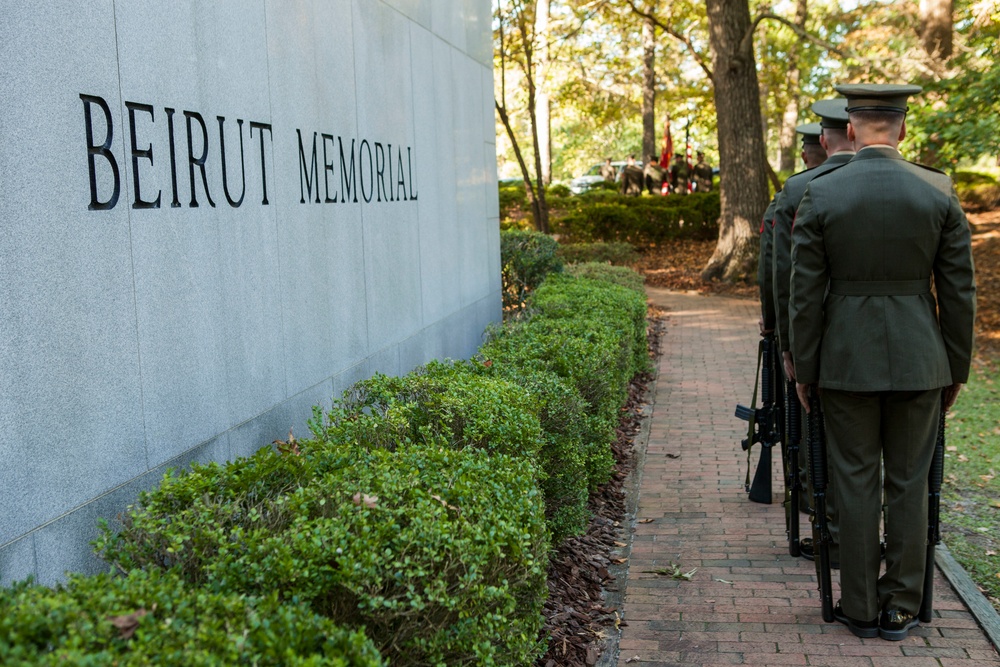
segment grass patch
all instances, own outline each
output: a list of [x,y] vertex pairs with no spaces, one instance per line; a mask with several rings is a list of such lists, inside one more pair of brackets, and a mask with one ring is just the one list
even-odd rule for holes
[[942,538],[953,554],[1000,612],[1000,370],[994,367],[974,370],[969,382],[948,417],[946,440],[945,479],[942,490]]

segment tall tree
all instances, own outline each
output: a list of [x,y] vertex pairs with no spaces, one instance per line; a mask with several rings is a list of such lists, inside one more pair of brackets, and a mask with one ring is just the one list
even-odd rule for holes
[[[797,124],[800,110],[799,102],[801,97],[800,88],[801,73],[800,66],[800,49],[806,40],[800,35],[796,35],[796,39],[791,45],[786,55],[787,73],[787,101],[783,115],[780,136],[780,170],[793,171],[795,167],[796,149],[796,137],[795,128]],[[808,0],[796,0],[795,9],[794,23],[804,31],[808,13]]]
[[768,198],[766,157],[763,137],[758,82],[752,42],[753,29],[747,0],[706,0],[711,48],[715,106],[717,111],[720,164],[721,215],[719,237],[716,249],[700,276],[705,280],[717,279],[732,280],[748,278],[755,270],[757,247],[755,224],[766,207]]
[[[530,14],[534,6],[526,6],[524,0],[513,0],[509,3],[497,2],[495,19],[497,48],[496,53],[501,74],[500,95],[495,101],[495,107],[509,137],[522,173],[536,228],[543,233],[549,233],[548,208],[545,196],[545,185],[542,175],[541,156],[536,108],[536,76],[534,60],[535,44],[534,23]],[[534,156],[536,180],[534,184],[519,146],[511,121],[506,100],[506,73],[509,60],[514,62],[520,68],[527,95],[527,109]],[[508,27],[513,34],[513,39],[508,38]]]
[[951,57],[953,48],[953,18],[954,4],[953,0],[919,0],[919,30],[924,51],[930,58],[946,62]]
[[643,127],[642,154],[644,159],[648,156],[657,154],[655,119],[656,79],[655,64],[656,45],[655,28],[654,22],[649,18],[644,17],[642,21],[643,71],[642,119]]
[[548,75],[550,57],[549,40],[549,26],[550,4],[549,0],[537,0],[535,10],[535,25],[534,34],[538,45],[536,61],[536,108],[538,139],[538,145],[540,153],[541,180],[547,186],[551,183],[552,177],[551,110]]

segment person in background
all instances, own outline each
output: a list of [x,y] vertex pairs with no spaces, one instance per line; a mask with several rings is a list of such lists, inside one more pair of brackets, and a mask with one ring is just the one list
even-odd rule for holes
[[606,182],[615,182],[617,175],[616,168],[612,165],[612,157],[607,157],[600,169],[600,175]]
[[[853,145],[847,136],[848,117],[845,98],[816,101],[810,109],[821,118],[820,124],[812,123],[801,126],[796,130],[803,135],[802,157],[808,168],[788,178],[777,201],[772,222],[772,272],[778,346],[782,356],[782,369],[785,382],[794,382],[795,377],[790,348],[788,307],[791,266],[791,233],[796,210],[807,186],[812,179],[848,162],[855,155]],[[827,510],[830,517],[829,528],[833,543],[830,553],[832,564],[839,564],[837,520],[838,516],[835,489],[831,483],[827,496]],[[811,537],[800,540],[800,554],[811,561],[814,557],[814,545]],[[812,490],[807,481],[803,486],[809,494],[799,502],[802,507],[811,506]],[[803,446],[799,463],[802,477],[805,478],[806,456]],[[823,151],[814,151],[817,144]]]
[[682,154],[678,152],[675,156],[670,168],[670,180],[672,189],[675,194],[687,194],[690,174],[689,173],[688,165]]
[[643,169],[636,164],[634,155],[630,155],[626,165],[623,169],[621,175],[621,194],[632,196],[640,196],[643,188]]
[[651,195],[656,194],[660,194],[664,178],[664,171],[659,167],[657,156],[649,155],[643,169],[644,173],[644,181],[647,192]]
[[700,151],[697,154],[697,162],[693,169],[693,176],[696,192],[710,192],[713,188],[713,171],[711,165],[707,163],[704,153]]
[[[968,378],[973,344],[976,294],[969,225],[948,175],[902,159],[897,146],[906,136],[907,97],[923,90],[918,86],[876,84],[836,85],[835,89],[847,98],[848,136],[858,152],[849,162],[810,181],[798,207],[792,231],[792,262],[789,310],[791,347],[797,394],[808,412],[808,396],[818,390],[825,422],[831,485],[836,488],[839,510],[841,600],[834,607],[834,617],[858,637],[902,641],[919,622],[918,613],[923,600],[928,518],[928,480],[941,411],[950,409]],[[880,575],[880,548],[883,489],[887,505],[885,571]]]

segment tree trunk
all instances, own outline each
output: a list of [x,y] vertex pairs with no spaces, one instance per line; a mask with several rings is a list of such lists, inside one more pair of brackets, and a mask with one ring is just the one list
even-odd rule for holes
[[[799,64],[799,47],[805,40],[800,35],[789,49],[787,61],[788,102],[783,115],[780,138],[781,156],[779,170],[788,171],[794,171],[796,167],[797,145],[795,128],[798,122],[800,91],[799,92],[801,74]],[[808,14],[808,7],[807,0],[797,0],[794,23],[804,30]]]
[[919,7],[920,35],[924,50],[931,59],[946,61],[952,56],[953,0],[920,0]]
[[768,203],[766,155],[762,129],[758,82],[752,43],[743,53],[739,52],[742,39],[751,27],[748,0],[706,0],[714,76],[714,98],[717,110],[720,160],[720,180],[721,210],[719,237],[716,250],[701,274],[703,280],[721,279],[731,281],[747,279],[755,274],[757,246],[756,226]]
[[528,107],[535,160],[535,171],[537,179],[537,187],[534,198],[531,202],[534,220],[538,231],[548,234],[550,230],[549,223],[549,213],[546,198],[546,189],[542,173],[542,163],[540,137],[537,114],[537,103],[536,88],[530,53],[526,55],[526,82],[528,94]]
[[549,60],[549,0],[537,0],[535,20],[535,38],[538,45],[535,64],[536,100],[536,113],[538,137],[538,146],[540,150],[541,180],[546,185],[551,184],[551,167],[552,163],[551,138],[550,103],[547,75]]
[[642,39],[644,52],[643,63],[643,89],[642,112],[643,133],[642,146],[642,159],[646,160],[650,155],[658,155],[655,124],[655,87],[656,83],[655,68],[655,23],[649,18],[644,18],[643,23]]

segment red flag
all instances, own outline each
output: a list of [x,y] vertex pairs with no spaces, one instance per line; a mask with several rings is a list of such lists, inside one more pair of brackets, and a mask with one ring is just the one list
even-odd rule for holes
[[664,168],[670,168],[670,161],[674,150],[672,137],[670,131],[670,118],[668,113],[665,123],[664,130],[664,142],[660,160],[660,166]]

